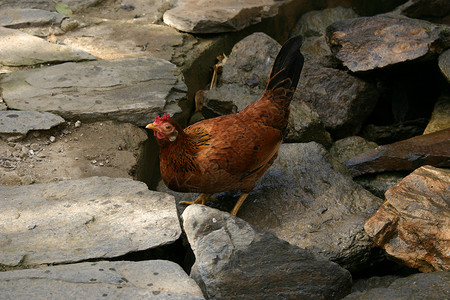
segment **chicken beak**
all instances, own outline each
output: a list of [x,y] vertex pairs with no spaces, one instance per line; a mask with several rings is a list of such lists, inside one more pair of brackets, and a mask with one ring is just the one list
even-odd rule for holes
[[149,124],[144,128],[154,130],[156,132],[160,132],[161,130],[153,123],[151,123]]

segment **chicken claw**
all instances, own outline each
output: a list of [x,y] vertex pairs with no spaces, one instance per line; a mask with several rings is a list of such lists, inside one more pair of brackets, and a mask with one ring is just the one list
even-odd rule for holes
[[211,198],[210,199],[211,194],[200,194],[196,200],[194,201],[181,201],[180,204],[190,205],[193,204],[200,204],[204,205],[207,201],[214,201],[217,199]]

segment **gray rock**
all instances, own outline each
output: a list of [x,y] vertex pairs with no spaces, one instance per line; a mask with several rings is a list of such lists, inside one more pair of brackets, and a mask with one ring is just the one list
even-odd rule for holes
[[[9,8],[25,8],[38,9],[52,11],[55,9],[55,1],[51,0],[2,0],[0,3],[0,9]],[[93,6],[103,1],[104,0],[71,0],[68,3],[69,7],[74,11],[79,11],[83,9],[88,7]]]
[[325,34],[327,26],[339,20],[358,17],[352,9],[337,7],[316,11],[312,11],[303,15],[298,22],[291,36],[302,34],[305,38],[301,50],[305,55],[305,64],[296,94],[299,99],[307,103],[312,109],[318,113],[327,130],[338,138],[357,134],[363,121],[370,114],[378,99],[378,94],[375,86],[336,68],[330,59],[331,51],[326,42]]
[[338,162],[342,163],[351,158],[359,154],[375,148],[378,146],[376,143],[368,141],[361,137],[357,136],[352,136],[343,139],[337,140],[330,149],[330,155],[335,158]]
[[51,128],[61,124],[65,122],[64,119],[54,114],[49,113],[45,112],[29,111],[22,111],[6,110],[4,111],[0,111],[0,137],[8,137],[12,135],[22,137],[26,136],[27,133],[32,130],[47,130]]
[[429,22],[415,19],[411,19],[397,15],[389,14],[384,14],[371,17],[365,17],[343,20],[334,23],[327,28],[327,41],[333,53],[342,63],[346,67],[353,72],[373,70],[395,64],[427,57],[434,57],[443,50],[447,49],[450,45],[449,34],[450,30],[450,26],[433,24]]
[[398,184],[407,174],[403,172],[382,172],[384,173],[372,174],[368,174],[356,177],[354,180],[356,182],[376,196],[382,199],[385,199],[385,195],[386,191],[392,188]]
[[55,113],[63,117],[67,120],[95,121],[107,119],[113,119],[134,124],[140,126],[144,126],[156,116],[164,111],[172,114],[181,112],[178,102],[186,96],[186,87],[180,78],[180,74],[176,66],[165,60],[149,57],[136,58],[78,63],[67,63],[46,68],[14,72],[3,77],[0,83],[3,89],[3,98],[10,109],[47,111]]
[[450,299],[450,271],[444,271],[440,272],[436,272],[427,274],[423,273],[415,274],[408,277],[395,280],[388,288],[376,288],[363,292],[356,292],[349,295],[344,298],[346,300],[361,300],[384,299],[406,300],[410,299],[425,300],[433,300]]
[[319,36],[323,36],[326,32],[326,28],[331,24],[338,21],[346,19],[359,17],[351,8],[338,7],[333,8],[328,8],[320,10],[313,11],[303,14],[297,23],[294,30],[295,34],[296,35],[300,34],[306,37]]
[[331,262],[315,256],[312,252],[299,248],[277,238],[272,234],[260,232],[242,220],[231,215],[205,206],[193,205],[186,209],[182,216],[183,224],[187,237],[197,259],[191,270],[191,275],[199,285],[208,299],[295,299],[339,299],[349,292],[351,283],[351,277],[348,271]]
[[336,138],[341,138],[358,133],[365,119],[370,115],[378,100],[379,94],[374,84],[367,82],[344,71],[333,68],[326,64],[326,59],[318,57],[306,56],[305,65],[301,75],[295,97],[308,104],[312,109],[318,113],[326,129]]
[[176,6],[164,13],[163,19],[166,24],[175,28],[181,31],[192,33],[219,33],[224,32],[237,31],[254,24],[261,22],[262,19],[274,16],[278,13],[279,6],[284,2],[274,0],[254,1],[241,1],[229,0],[217,2],[201,2],[189,0],[179,0]]
[[[177,49],[183,45],[184,39],[188,40],[192,37],[187,37],[170,27],[161,25],[136,23],[120,22],[112,20],[105,20],[67,33],[59,38],[66,45],[79,49],[83,49],[100,58],[108,60],[114,59],[147,56],[151,56],[171,61]],[[190,55],[186,52],[185,55]]]
[[146,298],[157,299],[204,299],[200,289],[192,279],[182,270],[180,266],[170,261],[158,260],[131,262],[127,261],[109,262],[102,261],[98,262],[89,262],[32,269],[0,272],[0,288],[2,292],[2,299],[57,299],[80,299],[99,299],[103,298],[114,299],[142,299]]
[[74,49],[64,45],[59,45],[50,43],[42,39],[22,32],[18,30],[0,27],[0,64],[8,66],[22,66],[35,65],[45,63],[53,63],[71,61],[96,60],[96,58],[90,54],[86,52]]
[[15,9],[0,9],[0,26],[6,27],[17,28],[35,26],[51,25],[55,24],[59,25],[66,16],[58,13],[44,10],[36,9],[17,8]]
[[[274,60],[281,47],[275,40],[263,33],[254,33],[237,43],[233,48],[223,67],[223,71],[221,79],[220,86],[206,92],[204,96],[205,101],[202,111],[205,117],[210,117],[232,113],[242,110],[250,104],[259,99],[265,89]],[[331,138],[324,128],[318,116],[314,111],[310,109],[308,104],[298,101],[298,97],[292,100],[291,105],[291,112],[287,129],[287,133],[286,140],[290,142],[308,142],[313,140],[329,146],[331,142]]]
[[348,177],[333,169],[328,160],[328,155],[325,149],[316,143],[306,144],[285,144],[281,146],[278,158],[273,165],[266,173],[244,203],[239,212],[239,216],[257,228],[274,233],[278,237],[302,248],[306,248],[322,255],[348,269],[354,270],[365,264],[369,258],[369,251],[374,247],[363,229],[364,223],[379,207],[382,201],[355,183]]
[[27,266],[31,265],[75,262],[91,259],[101,259],[115,257],[128,253],[152,248],[171,243],[179,238],[181,231],[172,195],[149,191],[144,183],[123,178],[92,177],[86,179],[22,186],[0,187],[0,201],[2,209],[0,213],[0,264],[11,266]]
[[444,52],[439,56],[438,64],[441,71],[449,83],[450,81],[450,50],[448,50]]

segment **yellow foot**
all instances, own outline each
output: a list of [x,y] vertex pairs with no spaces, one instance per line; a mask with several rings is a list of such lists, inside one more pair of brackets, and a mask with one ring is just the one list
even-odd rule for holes
[[200,194],[196,200],[191,202],[192,201],[182,201],[179,203],[187,205],[196,204],[200,204],[204,205],[207,201],[214,201],[217,199],[210,198],[211,194]]
[[249,194],[247,193],[242,193],[240,197],[236,203],[234,207],[230,213],[235,216],[236,216],[239,209]]

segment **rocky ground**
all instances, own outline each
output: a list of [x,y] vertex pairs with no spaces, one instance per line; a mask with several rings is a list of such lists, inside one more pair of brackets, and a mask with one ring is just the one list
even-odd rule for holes
[[[447,1],[402,0],[381,3],[370,1],[282,1],[201,3],[187,0],[123,1],[112,0],[34,1],[0,1],[0,285],[3,299],[58,298],[82,298],[241,299],[372,299],[450,299],[450,158],[450,6]],[[265,86],[275,56],[286,38],[300,34],[304,36],[302,50],[306,61],[293,102],[286,138],[276,161],[244,203],[237,218],[227,214],[239,196],[232,192],[217,195],[218,201],[186,208],[178,202],[195,199],[196,195],[171,192],[159,181],[158,150],[153,137],[142,128],[158,115],[168,111],[183,125],[205,118],[236,112],[258,99]],[[220,70],[217,85],[210,87],[212,69]]]

